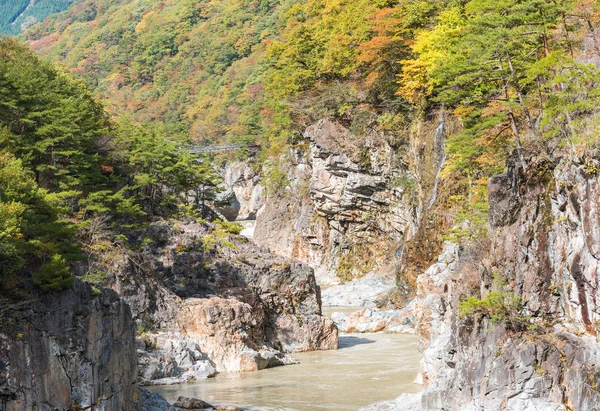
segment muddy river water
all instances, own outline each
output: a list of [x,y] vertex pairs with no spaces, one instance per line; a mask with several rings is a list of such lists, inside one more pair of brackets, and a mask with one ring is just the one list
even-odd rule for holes
[[[379,400],[392,399],[404,392],[418,392],[422,387],[413,383],[419,369],[419,362],[422,356],[418,350],[416,337],[408,335],[368,334],[340,335],[339,350],[292,354],[299,364],[247,373],[223,373],[214,378],[198,382],[171,386],[149,387],[152,391],[158,392],[171,402],[181,395],[198,398],[213,404],[228,404],[246,407],[251,410],[354,410]],[[352,309],[340,309],[347,312]]]

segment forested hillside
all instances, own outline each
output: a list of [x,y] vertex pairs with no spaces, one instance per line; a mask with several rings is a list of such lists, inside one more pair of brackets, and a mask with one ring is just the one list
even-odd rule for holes
[[15,35],[29,28],[38,22],[43,21],[48,15],[66,10],[75,0],[40,0],[36,1],[28,0],[2,0],[0,3],[0,33]]
[[[216,340],[201,349],[213,356],[163,354],[157,340],[144,340],[143,379],[183,378],[178,367],[161,374],[164,363],[220,357],[222,370],[256,369],[288,361],[278,352],[287,346],[299,350],[337,345],[337,329],[320,315],[325,300],[332,306],[371,306],[357,316],[336,319],[350,332],[367,322],[378,331],[388,326],[375,318],[401,320],[401,330],[415,330],[425,351],[420,375],[425,391],[410,400],[416,409],[512,409],[593,410],[599,402],[600,262],[600,6],[596,0],[84,0],[26,31],[20,41],[0,39],[0,261],[0,286],[11,295],[69,288],[80,258],[89,261],[84,276],[96,289],[107,284],[131,304],[141,335],[146,331],[196,333],[191,342],[205,344],[207,335]],[[232,220],[240,215],[257,221],[251,241],[230,236],[241,228],[226,222],[205,223],[203,203],[218,194],[217,165],[226,183]],[[252,144],[259,152],[237,151],[237,158],[190,154],[190,145]],[[168,335],[170,350],[189,337]],[[300,264],[275,257],[253,242]],[[224,345],[233,354],[226,362],[221,357]],[[320,291],[317,284],[340,284]],[[13,347],[23,337],[13,333]]]
[[[288,184],[289,148],[302,143],[300,136],[309,125],[325,117],[334,118],[358,136],[375,130],[394,148],[395,159],[415,176],[398,183],[409,196],[426,195],[436,174],[435,167],[418,155],[419,147],[431,146],[430,120],[443,115],[445,142],[442,203],[452,214],[451,222],[436,234],[439,243],[447,235],[470,238],[482,232],[487,218],[487,178],[503,169],[507,155],[517,148],[522,162],[528,151],[551,156],[556,149],[590,147],[596,143],[595,117],[599,96],[598,71],[589,57],[599,47],[595,29],[599,16],[596,2],[588,0],[549,2],[540,0],[464,1],[385,0],[229,1],[119,1],[86,0],[25,34],[34,49],[50,60],[60,61],[102,95],[113,113],[127,112],[137,124],[159,122],[165,135],[182,133],[205,145],[223,142],[256,142],[262,145],[261,161],[265,184],[276,190]],[[470,221],[469,229],[445,234],[450,225]],[[369,165],[369,147],[360,146],[363,165]]]
[[13,40],[3,38],[0,42],[0,258],[0,280],[5,290],[17,292],[22,282],[33,276],[33,283],[45,289],[60,289],[70,284],[69,264],[84,257],[82,236],[94,218],[102,218],[108,228],[136,225],[153,216],[181,215],[189,212],[188,204],[198,203],[210,197],[217,180],[210,164],[186,153],[186,137],[173,135],[167,142],[161,129],[155,128],[141,129],[124,118],[111,120],[101,104],[96,101],[82,81],[48,63],[43,62],[23,45]]
[[[584,30],[595,25],[598,12],[594,1],[574,0],[558,2],[505,0],[501,1],[359,1],[335,0],[281,1],[121,1],[117,3],[88,0],[26,33],[33,48],[51,60],[60,60],[106,98],[113,110],[130,112],[136,121],[163,121],[169,130],[187,131],[195,141],[257,141],[278,147],[313,121],[329,114],[346,120],[357,130],[373,126],[388,134],[389,138],[405,142],[412,119],[442,106],[461,123],[463,131],[454,136],[449,148],[456,170],[466,165],[497,170],[506,151],[523,144],[536,144],[552,137],[574,135],[572,126],[548,125],[548,119],[562,116],[574,121],[582,109],[579,105],[571,112],[563,112],[565,99],[575,98],[595,103],[593,95],[580,95],[580,89],[595,74],[587,68],[574,65],[580,56]],[[477,181],[477,171],[469,170]]]

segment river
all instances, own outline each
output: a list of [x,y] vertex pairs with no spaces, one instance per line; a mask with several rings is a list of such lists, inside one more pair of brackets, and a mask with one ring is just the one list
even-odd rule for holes
[[413,382],[419,370],[419,362],[423,355],[418,351],[416,337],[408,335],[370,334],[340,335],[338,350],[292,354],[299,364],[247,373],[223,373],[214,378],[198,382],[178,385],[146,387],[173,402],[180,396],[199,398],[215,405],[224,404],[236,405],[251,410],[353,410],[380,400],[392,399],[405,392],[417,392],[422,388]]

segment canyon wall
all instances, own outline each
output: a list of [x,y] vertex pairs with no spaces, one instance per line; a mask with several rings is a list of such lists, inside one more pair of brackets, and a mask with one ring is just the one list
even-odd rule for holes
[[373,271],[392,273],[398,257],[397,252],[416,229],[419,211],[420,186],[418,180],[384,137],[375,131],[368,131],[361,135],[354,134],[337,120],[326,118],[307,128],[304,133],[305,149],[297,149],[292,156],[292,165],[287,173],[290,183],[285,189],[270,193],[258,213],[254,239],[258,244],[266,246],[278,254],[294,258],[307,263],[315,269],[318,281],[325,284],[332,284],[362,276]]
[[134,323],[128,305],[111,290],[96,293],[86,284],[76,280],[74,288],[58,293],[32,295],[16,304],[2,299],[0,311],[0,411],[75,409],[118,410],[130,411],[141,410],[140,393],[136,384],[137,376],[137,365]]
[[118,292],[131,307],[138,326],[141,380],[146,383],[170,383],[208,377],[220,371],[250,371],[294,362],[284,353],[337,348],[337,331],[331,320],[321,316],[319,291],[312,269],[308,266],[279,257],[239,236],[226,233],[215,225],[188,221],[158,221],[142,232],[132,233],[131,237],[144,242],[144,249],[113,259],[105,280],[106,284]]
[[[493,230],[489,241],[463,250],[449,244],[439,261],[461,254],[453,264],[433,267],[418,279],[417,332],[425,349],[420,380],[426,387],[415,406],[403,408],[404,398],[397,400],[396,409],[455,410],[505,409],[510,410],[600,410],[600,363],[600,344],[598,340],[598,265],[600,180],[596,172],[597,161],[569,156],[561,159],[554,168],[547,163],[531,161],[526,172],[515,157],[509,159],[507,172],[489,179],[490,222]],[[484,300],[494,292],[503,300],[495,319],[482,312],[461,316],[460,302],[471,296]]]

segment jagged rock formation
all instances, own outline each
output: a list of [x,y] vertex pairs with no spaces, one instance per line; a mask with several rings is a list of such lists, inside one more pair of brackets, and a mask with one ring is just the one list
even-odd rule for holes
[[237,161],[226,164],[222,170],[223,186],[223,190],[218,196],[216,200],[217,208],[228,220],[254,220],[263,202],[264,196],[264,186],[260,184],[261,180],[261,176],[253,165],[251,160],[247,161]]
[[137,368],[134,327],[129,307],[113,291],[105,290],[98,294],[92,292],[91,287],[76,281],[74,288],[57,294],[39,294],[17,304],[3,300],[0,312],[0,411],[73,409],[120,410],[128,411],[141,410],[139,389],[136,384]]
[[331,320],[320,315],[319,291],[312,269],[304,265],[278,257],[240,237],[221,238],[215,227],[208,224],[172,221],[154,223],[145,231],[133,233],[131,238],[143,239],[146,249],[113,259],[105,282],[120,294],[131,307],[141,332],[139,344],[140,376],[144,383],[170,383],[208,377],[219,371],[250,371],[294,362],[285,352],[331,349],[337,348],[337,331]]
[[370,132],[359,137],[354,135],[340,123],[331,119],[324,119],[306,129],[304,136],[309,144],[308,152],[295,152],[294,166],[290,172],[291,188],[282,195],[269,198],[269,207],[263,207],[259,213],[254,238],[257,243],[267,246],[278,254],[292,257],[308,263],[315,268],[318,279],[323,283],[334,283],[338,281],[337,274],[347,280],[374,270],[385,271],[383,264],[376,263],[378,255],[387,264],[394,260],[395,252],[415,229],[417,209],[413,201],[418,195],[409,173],[384,138],[375,132]]
[[[490,244],[464,250],[457,261],[424,274],[419,280],[419,296],[421,303],[417,302],[417,332],[427,348],[420,377],[426,388],[416,405],[407,408],[405,399],[383,405],[378,409],[471,410],[597,410],[600,406],[598,383],[600,376],[600,344],[597,339],[599,312],[597,305],[598,297],[598,203],[600,183],[592,161],[569,157],[559,161],[555,167],[531,161],[528,174],[520,169],[518,160],[509,160],[507,173],[491,178],[489,188],[490,220],[494,229]],[[523,304],[522,318],[528,329],[520,329],[509,323],[493,323],[484,317],[460,318],[458,305],[467,295],[486,296],[491,290],[500,290],[522,298]],[[494,278],[505,277],[506,283],[500,286]]]

